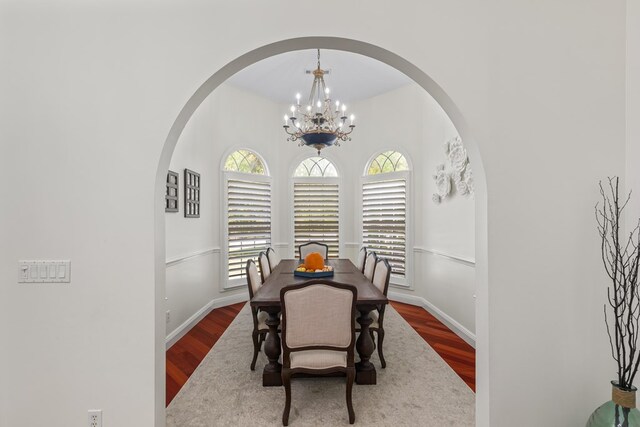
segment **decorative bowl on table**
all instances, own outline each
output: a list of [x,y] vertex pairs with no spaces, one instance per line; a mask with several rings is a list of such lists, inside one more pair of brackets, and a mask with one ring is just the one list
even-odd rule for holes
[[307,255],[303,263],[302,263],[295,269],[294,274],[296,276],[311,278],[332,277],[334,274],[332,266],[326,266],[324,263],[324,257],[318,253],[314,252]]

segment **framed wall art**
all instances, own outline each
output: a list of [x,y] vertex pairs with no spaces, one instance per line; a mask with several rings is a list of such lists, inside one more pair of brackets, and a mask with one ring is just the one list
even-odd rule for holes
[[200,174],[188,169],[184,169],[184,216],[187,218],[200,218]]
[[170,170],[169,170],[167,174],[166,184],[165,207],[165,212],[179,212],[178,195],[179,189],[178,184],[179,178],[179,174]]

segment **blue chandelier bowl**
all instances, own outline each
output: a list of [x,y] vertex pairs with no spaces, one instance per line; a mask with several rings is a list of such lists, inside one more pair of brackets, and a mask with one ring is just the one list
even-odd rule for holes
[[332,146],[335,142],[337,138],[336,134],[330,133],[323,133],[308,133],[301,136],[301,139],[304,141],[305,145],[314,147],[320,149],[319,147],[325,147]]

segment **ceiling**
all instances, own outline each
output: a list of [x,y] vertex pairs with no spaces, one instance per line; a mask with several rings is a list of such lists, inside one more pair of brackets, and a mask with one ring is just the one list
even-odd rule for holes
[[[332,98],[347,104],[374,96],[403,86],[411,82],[409,78],[395,69],[377,60],[358,54],[334,50],[321,50],[321,68],[331,72],[325,76],[326,86],[331,90]],[[246,89],[278,103],[294,103],[296,93],[301,93],[303,101],[308,97],[314,77],[304,71],[315,69],[317,64],[317,50],[302,50],[277,55],[258,62],[238,72],[227,81],[233,85]]]

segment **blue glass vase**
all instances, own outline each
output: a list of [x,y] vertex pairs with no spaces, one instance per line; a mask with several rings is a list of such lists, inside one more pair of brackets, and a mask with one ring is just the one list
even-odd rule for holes
[[587,422],[586,427],[640,427],[640,412],[635,406],[635,396],[637,389],[635,386],[630,389],[619,387],[615,381],[612,381],[612,399],[599,407],[593,412]]

